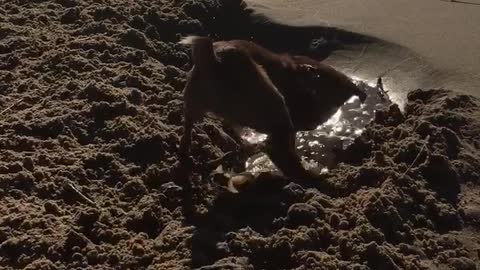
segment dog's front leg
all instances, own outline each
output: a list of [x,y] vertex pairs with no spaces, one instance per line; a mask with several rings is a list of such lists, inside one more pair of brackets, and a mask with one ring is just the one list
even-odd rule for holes
[[266,153],[270,159],[275,165],[284,175],[289,177],[298,178],[298,180],[303,180],[310,179],[314,174],[304,168],[298,155],[295,150],[295,134],[294,130],[289,132],[277,132],[269,135],[269,137],[267,140]]

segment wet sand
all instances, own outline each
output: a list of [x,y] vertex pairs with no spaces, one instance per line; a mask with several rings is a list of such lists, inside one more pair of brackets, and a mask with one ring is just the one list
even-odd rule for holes
[[334,54],[355,53],[348,49],[370,44],[381,47],[384,43],[361,35],[317,27],[307,29],[267,24],[259,25],[237,1],[228,1],[222,6],[193,1],[113,1],[54,0],[48,1],[11,1],[0,5],[0,269],[391,269],[475,269],[479,267],[480,191],[479,185],[480,151],[480,100],[473,96],[461,94],[455,89],[405,91],[404,106],[390,105],[374,113],[373,120],[345,150],[337,153],[337,164],[314,180],[304,183],[273,173],[264,173],[244,185],[240,193],[233,194],[217,181],[219,177],[207,163],[231,152],[230,158],[222,163],[225,171],[241,172],[247,157],[237,151],[239,147],[231,138],[230,129],[213,118],[207,118],[195,127],[192,152],[193,174],[187,179],[189,184],[181,186],[173,182],[178,164],[176,152],[182,129],[182,91],[189,66],[188,50],[176,44],[180,36],[190,34],[212,34],[221,38],[252,38],[276,50],[303,53],[328,61]]
[[[370,78],[369,73],[380,74],[394,66],[381,65],[383,57],[390,58],[389,63],[400,63],[401,72],[390,72],[392,88],[404,87],[409,88],[448,88],[474,95],[480,96],[480,49],[480,32],[477,27],[480,23],[480,1],[453,1],[431,0],[419,1],[397,0],[387,2],[379,0],[356,1],[352,0],[302,0],[293,2],[281,0],[248,0],[249,5],[257,12],[266,15],[272,20],[284,24],[301,26],[312,25],[330,27],[371,36],[393,44],[379,50],[374,46],[358,49],[359,54],[354,54],[346,65],[353,66]],[[409,80],[400,84],[393,81],[404,81]],[[427,74],[426,78],[421,74]]]

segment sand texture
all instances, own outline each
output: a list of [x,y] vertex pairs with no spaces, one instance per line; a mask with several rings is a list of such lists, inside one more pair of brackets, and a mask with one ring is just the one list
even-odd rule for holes
[[[410,93],[403,113],[395,104],[377,112],[373,121],[353,144],[338,157],[342,163],[314,181],[305,184],[271,174],[261,174],[255,182],[237,194],[230,193],[210,176],[213,169],[204,164],[239,148],[218,121],[210,118],[196,125],[193,136],[191,189],[172,183],[177,162],[177,147],[182,130],[182,91],[189,64],[188,49],[176,44],[179,35],[212,33],[229,13],[243,14],[238,2],[221,7],[214,1],[44,0],[1,0],[0,5],[0,269],[323,269],[477,269],[480,265],[480,186],[480,99],[446,90],[415,90]],[[224,164],[225,169],[238,168],[241,164],[233,159]]]

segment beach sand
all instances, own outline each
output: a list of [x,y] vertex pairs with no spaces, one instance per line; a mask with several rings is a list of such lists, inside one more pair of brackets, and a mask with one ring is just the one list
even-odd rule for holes
[[[480,99],[453,89],[408,89],[402,107],[394,104],[376,112],[373,120],[348,148],[337,155],[338,165],[311,182],[303,183],[271,173],[263,173],[237,194],[230,193],[211,176],[213,168],[206,168],[205,163],[237,150],[238,146],[218,120],[207,118],[195,127],[192,147],[193,173],[188,180],[191,186],[180,186],[172,182],[178,162],[176,152],[182,129],[182,92],[189,63],[188,49],[176,44],[181,34],[215,34],[221,38],[254,38],[260,42],[295,52],[308,52],[329,61],[339,45],[345,45],[341,53],[369,44],[390,50],[391,44],[339,31],[340,44],[333,42],[330,36],[313,49],[307,45],[320,38],[321,27],[305,33],[303,29],[252,24],[251,14],[237,1],[227,1],[220,6],[214,1],[51,0],[47,1],[12,1],[0,4],[0,269],[383,269],[477,269],[480,265],[480,187]],[[223,164],[225,171],[242,167],[245,157],[235,156]]]

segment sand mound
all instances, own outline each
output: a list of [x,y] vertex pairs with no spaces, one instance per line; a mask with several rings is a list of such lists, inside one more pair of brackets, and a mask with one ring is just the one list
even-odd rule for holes
[[[300,184],[267,174],[241,194],[231,194],[214,182],[204,164],[238,148],[215,120],[207,119],[195,128],[192,154],[195,158],[192,190],[186,190],[172,182],[182,118],[182,90],[189,59],[186,49],[175,44],[178,34],[206,33],[210,24],[200,23],[220,10],[214,1],[114,1],[54,0],[48,1],[11,1],[0,6],[0,212],[0,269],[71,269],[76,268],[105,269],[132,268],[171,269],[199,267],[203,269],[414,269],[445,265],[458,269],[474,269],[479,265],[477,237],[472,232],[480,227],[478,195],[480,159],[480,100],[445,90],[417,90],[410,93],[404,114],[395,105],[376,113],[375,119],[343,154],[339,166],[314,183]],[[227,11],[241,13],[240,7],[230,4]]]

